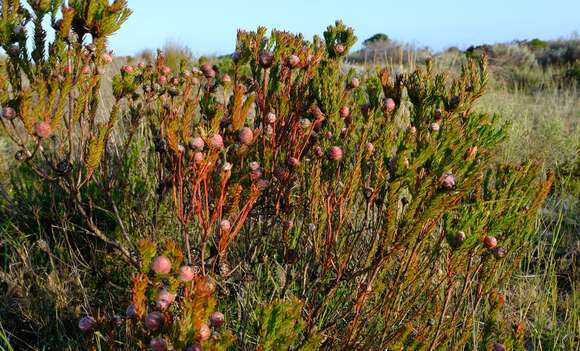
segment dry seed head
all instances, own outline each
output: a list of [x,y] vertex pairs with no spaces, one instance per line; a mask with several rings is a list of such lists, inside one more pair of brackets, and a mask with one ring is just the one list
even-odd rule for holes
[[276,121],[276,116],[273,112],[269,112],[266,117],[266,119],[267,123],[272,124],[274,124]]
[[196,137],[192,139],[191,144],[190,146],[195,149],[199,151],[203,150],[204,146],[205,148],[205,143],[203,139],[200,137]]
[[171,270],[171,261],[165,256],[160,255],[162,256],[158,256],[153,260],[151,264],[151,268],[155,273],[160,274],[168,274]]
[[292,68],[293,68],[297,67],[300,63],[300,59],[297,55],[293,54],[289,56],[288,61],[288,65]]
[[234,63],[236,63],[240,60],[241,56],[241,53],[238,51],[236,51],[231,54],[232,61],[233,59]]
[[199,331],[199,336],[201,341],[207,341],[211,336],[211,330],[207,324],[203,323],[204,324],[201,324]]
[[440,178],[439,180],[441,184],[442,187],[448,190],[452,189],[454,188],[456,183],[454,175],[450,172],[444,172]]
[[320,146],[316,146],[314,151],[317,157],[321,157],[325,154],[324,153],[321,147]]
[[218,311],[214,311],[210,316],[210,322],[212,326],[217,327],[221,327],[223,324],[225,320],[225,318],[224,314]]
[[49,137],[52,133],[52,129],[49,123],[43,121],[35,123],[34,127],[35,135],[40,138],[44,139]]
[[328,154],[328,158],[331,160],[336,161],[340,161],[343,157],[343,152],[341,148],[337,146],[333,146],[329,149]]
[[221,149],[224,147],[223,140],[222,136],[221,135],[216,133],[216,134],[211,135],[209,139],[209,143],[213,148],[217,149]]
[[184,282],[188,282],[194,279],[194,278],[196,274],[194,269],[190,266],[181,266],[179,270],[179,274],[178,276],[180,281]]
[[112,62],[113,60],[113,56],[109,53],[105,53],[102,55],[102,59],[104,63],[108,64]]
[[250,128],[246,127],[244,127],[239,131],[238,136],[239,139],[242,144],[249,145],[252,143],[253,139],[253,132]]
[[203,162],[204,158],[204,154],[201,152],[195,152],[194,155],[194,160],[195,164],[201,164]]
[[269,52],[262,52],[259,57],[259,63],[262,68],[266,69],[271,67],[273,60],[273,54]]
[[349,107],[345,106],[342,106],[339,111],[340,117],[344,119],[345,118],[350,115],[350,111]]
[[167,344],[165,340],[158,338],[152,338],[150,342],[151,350],[154,351],[166,351],[167,349]]
[[391,98],[387,98],[385,104],[388,112],[391,112],[395,110],[396,106],[396,105],[395,101]]
[[163,323],[163,317],[161,313],[157,311],[155,311],[150,313],[146,316],[144,324],[149,330],[154,332],[160,329]]
[[490,249],[494,249],[497,245],[497,240],[495,237],[491,236],[485,236],[483,241],[486,248]]
[[132,319],[137,318],[137,314],[135,308],[136,307],[132,304],[131,304],[127,307],[126,312],[126,317],[130,319]]
[[124,73],[128,74],[132,74],[134,72],[134,68],[130,65],[124,65],[123,67],[122,65],[121,71]]
[[201,67],[201,71],[203,74],[205,78],[209,79],[215,77],[215,70],[214,70],[212,65],[211,64],[206,62]]
[[12,120],[16,118],[16,112],[14,108],[10,107],[3,107],[2,110],[2,117],[8,120]]
[[174,302],[177,294],[169,292],[166,288],[159,288],[157,292],[157,300],[164,300],[170,303]]
[[229,232],[229,231],[231,228],[231,224],[229,220],[225,219],[223,219],[220,223],[220,230],[223,232]]

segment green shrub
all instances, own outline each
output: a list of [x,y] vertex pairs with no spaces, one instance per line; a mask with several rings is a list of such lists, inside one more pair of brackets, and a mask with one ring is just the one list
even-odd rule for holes
[[[474,103],[483,95],[488,79],[486,58],[467,60],[455,79],[434,71],[430,62],[411,73],[392,77],[385,68],[361,78],[341,66],[356,39],[352,30],[339,21],[309,42],[299,35],[274,30],[268,38],[263,27],[254,32],[239,31],[233,60],[214,65],[206,61],[191,70],[186,63],[169,70],[167,53],[159,52],[152,65],[124,66],[111,82],[115,102],[109,115],[98,120],[100,70],[105,62],[105,40],[129,15],[124,2],[77,0],[63,8],[64,20],[46,56],[35,50],[31,60],[25,48],[26,35],[11,36],[15,23],[23,20],[18,1],[3,4],[2,47],[10,52],[0,97],[3,110],[2,126],[21,150],[19,158],[25,168],[45,181],[30,184],[49,187],[49,191],[28,190],[33,201],[45,202],[41,212],[52,220],[66,213],[62,227],[72,226],[78,248],[69,251],[92,260],[88,265],[97,270],[117,273],[121,282],[133,273],[125,294],[86,303],[88,315],[79,322],[84,336],[72,336],[67,347],[123,349],[148,345],[181,349],[197,344],[204,349],[226,349],[231,342],[239,349],[462,349],[489,348],[499,342],[511,349],[522,349],[523,337],[509,325],[518,322],[503,314],[504,292],[528,242],[538,212],[554,178],[539,179],[539,164],[497,165],[493,154],[508,132],[497,115],[473,112]],[[217,308],[225,314],[226,326],[213,336],[206,319]],[[37,18],[48,13],[56,17],[55,2],[36,5]],[[45,47],[38,20],[35,48]],[[193,279],[183,279],[176,270],[185,264]],[[88,29],[95,45],[84,43]],[[128,307],[131,302],[128,316],[114,316]],[[160,298],[160,290],[173,296],[170,300]],[[18,39],[19,51],[11,50]],[[104,262],[118,267],[108,270]]]

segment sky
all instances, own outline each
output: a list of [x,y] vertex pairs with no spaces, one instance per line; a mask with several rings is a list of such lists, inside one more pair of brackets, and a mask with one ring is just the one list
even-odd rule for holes
[[169,41],[186,46],[196,55],[221,54],[231,53],[235,47],[237,29],[254,30],[259,26],[303,33],[309,40],[316,34],[322,34],[326,27],[339,19],[349,26],[353,27],[358,38],[357,47],[367,38],[377,33],[384,33],[393,39],[413,43],[419,46],[428,46],[437,51],[453,46],[464,48],[474,44],[504,42],[516,39],[555,39],[561,37],[569,37],[572,33],[580,31],[580,0],[485,0],[479,1],[461,0],[406,0],[401,1],[359,0],[286,0],[282,1],[244,0],[128,0],[129,6],[134,12],[122,29],[111,38],[110,45],[117,55],[130,55],[147,48],[152,49],[159,48]]

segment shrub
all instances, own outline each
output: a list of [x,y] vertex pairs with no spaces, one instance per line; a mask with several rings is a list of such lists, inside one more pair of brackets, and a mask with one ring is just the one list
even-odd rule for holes
[[[511,348],[522,348],[521,332],[512,332],[512,320],[502,314],[504,293],[534,225],[534,218],[550,188],[553,176],[539,180],[537,164],[495,165],[492,149],[506,137],[506,128],[498,123],[498,116],[471,111],[487,84],[487,58],[467,61],[456,79],[434,72],[430,63],[410,74],[392,77],[386,69],[373,72],[355,87],[352,83],[353,71],[344,72],[341,65],[356,39],[352,30],[339,21],[309,42],[299,35],[274,30],[268,38],[264,27],[254,32],[240,31],[231,64],[221,66],[202,61],[200,67],[167,70],[167,55],[159,51],[154,65],[124,66],[112,81],[115,104],[104,121],[97,118],[99,71],[105,51],[105,39],[129,14],[124,2],[78,0],[62,8],[64,20],[47,56],[37,54],[34,65],[28,58],[24,37],[19,37],[19,51],[11,52],[7,73],[9,86],[2,87],[1,104],[15,109],[16,119],[2,118],[2,125],[23,151],[22,162],[48,183],[81,218],[75,222],[116,252],[134,268],[127,314],[123,318],[91,314],[82,320],[85,346],[101,345],[129,347],[226,349],[231,342],[241,349],[396,349],[405,348],[431,350],[469,347],[471,339],[489,348],[499,342]],[[207,321],[217,309],[226,315],[221,335],[213,337]],[[2,28],[9,28],[21,19],[17,1],[4,13]],[[90,27],[96,54],[87,56],[83,38]],[[35,8],[39,16],[57,10],[42,2]],[[50,138],[44,138],[46,128],[33,128],[39,120],[50,124]],[[14,43],[14,36],[3,36],[2,46],[8,50]],[[107,209],[107,217],[92,208],[95,203]],[[193,280],[181,274],[182,261]],[[119,306],[104,305],[97,308],[118,311]],[[58,75],[44,74],[43,66]]]

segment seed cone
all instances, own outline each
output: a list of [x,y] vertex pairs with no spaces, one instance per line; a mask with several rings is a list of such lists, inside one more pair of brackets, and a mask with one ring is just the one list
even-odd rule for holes
[[491,249],[495,248],[497,245],[497,240],[495,237],[491,236],[485,236],[484,239],[484,244],[486,248]]
[[253,139],[253,132],[250,128],[246,127],[244,127],[239,131],[238,136],[239,139],[242,144],[249,145],[252,143]]
[[290,55],[290,56],[288,59],[288,65],[292,68],[293,68],[297,67],[300,63],[300,58],[296,55],[292,54],[294,55]]
[[2,108],[2,117],[8,120],[13,120],[15,117],[16,119],[16,112],[14,108],[10,107],[6,107]]
[[180,267],[178,276],[180,281],[184,282],[188,282],[194,279],[195,275],[195,270],[190,266],[184,266]]
[[273,54],[269,52],[262,52],[260,55],[259,60],[260,66],[265,69],[271,67],[273,60]]
[[337,146],[333,146],[329,149],[328,154],[328,158],[331,160],[336,161],[340,161],[343,157],[343,152],[341,148]]
[[155,273],[160,274],[168,274],[171,270],[171,263],[169,259],[165,256],[157,256],[153,261],[151,265],[151,268]]
[[150,313],[146,316],[144,324],[151,331],[155,331],[159,330],[162,326],[163,322],[163,316],[159,311],[155,311]]
[[446,172],[444,173],[443,173],[439,180],[441,184],[442,187],[448,190],[452,189],[454,188],[456,184],[454,175],[450,172]]
[[385,104],[388,112],[391,112],[395,110],[396,106],[396,105],[395,101],[391,98],[387,98]]
[[207,341],[211,336],[211,330],[207,324],[203,323],[200,327],[199,330],[199,334],[200,340],[205,341]]
[[78,324],[79,328],[82,332],[87,332],[92,331],[96,324],[96,320],[91,316],[86,316],[80,319]]
[[217,312],[213,312],[210,316],[210,321],[211,325],[215,327],[219,327],[222,326],[225,320],[225,315],[224,317],[223,313],[216,311]]
[[223,148],[224,147],[223,140],[222,136],[219,134],[213,134],[209,139],[209,143],[213,148],[218,149],[218,150]]
[[167,349],[167,344],[165,340],[157,338],[153,338],[155,339],[151,339],[150,344],[152,350],[155,351],[166,351]]
[[35,135],[40,138],[44,139],[50,137],[52,133],[52,130],[50,124],[46,122],[42,121],[43,122],[38,122],[34,124]]
[[211,64],[206,62],[201,67],[201,71],[205,78],[209,79],[215,77],[215,70],[214,70],[212,65]]

